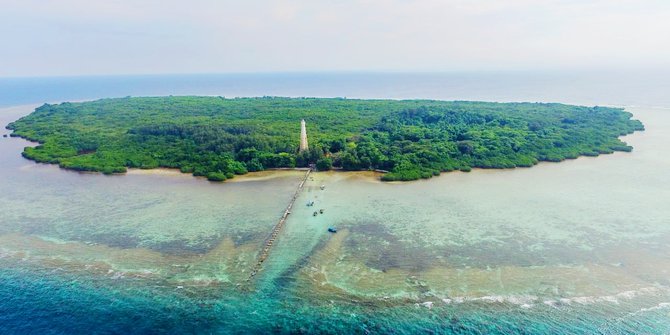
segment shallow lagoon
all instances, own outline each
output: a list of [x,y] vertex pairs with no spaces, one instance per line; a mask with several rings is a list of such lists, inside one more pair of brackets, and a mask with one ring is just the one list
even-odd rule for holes
[[[370,331],[407,333],[430,330],[459,333],[528,331],[537,332],[667,333],[670,329],[670,245],[670,205],[670,159],[663,151],[670,142],[670,117],[665,109],[629,108],[648,130],[625,138],[635,151],[511,170],[476,170],[470,173],[449,173],[430,180],[407,183],[379,183],[371,173],[315,173],[309,181],[257,280],[246,284],[249,271],[264,239],[281,215],[303,173],[295,171],[266,172],[219,184],[177,173],[136,171],[119,177],[76,173],[24,160],[19,154],[26,141],[0,137],[0,274],[6,284],[0,295],[13,298],[0,304],[2,330],[18,332],[28,329],[83,332],[92,328],[108,331],[202,330],[215,332],[250,331]],[[3,125],[30,110],[26,107],[0,111]],[[326,233],[331,224],[341,229],[337,234]],[[322,207],[325,213],[314,217],[311,212]],[[314,199],[315,207],[304,205]]]

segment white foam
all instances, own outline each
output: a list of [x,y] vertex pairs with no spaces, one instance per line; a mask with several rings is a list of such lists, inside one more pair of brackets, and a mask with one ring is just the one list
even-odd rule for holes
[[546,300],[542,302],[545,303],[543,304],[553,307],[557,307],[557,301],[555,300]]
[[113,272],[113,276],[112,274],[111,279],[121,279],[125,278],[125,272],[117,271],[119,272]]
[[523,308],[532,308],[538,303],[557,308],[561,306],[578,304],[581,305],[588,305],[598,303],[607,303],[618,304],[623,300],[629,300],[643,295],[656,294],[662,291],[666,293],[670,293],[670,289],[666,288],[652,287],[640,288],[642,289],[624,291],[613,295],[593,296],[583,296],[569,297],[541,300],[538,296],[530,295],[493,295],[477,297],[468,297],[464,296],[444,298],[441,299],[444,304],[461,304],[467,302],[480,302],[496,304],[507,303],[517,305]]
[[670,309],[670,302],[665,302],[663,303],[659,303],[658,305],[651,307],[646,308],[642,308],[639,310],[635,312],[628,314],[631,315],[635,315],[641,313],[653,311],[658,310],[666,309]]
[[589,296],[584,296],[580,297],[568,298],[561,299],[561,302],[564,302],[568,304],[575,303],[586,305],[595,303],[597,301],[597,297]]
[[467,302],[474,302],[497,303],[509,303],[520,306],[527,305],[531,305],[539,300],[538,296],[528,295],[489,295],[491,296],[473,297],[462,297],[464,296],[447,298],[440,299],[446,304],[461,304]]
[[618,293],[613,295],[595,296],[582,296],[567,298],[560,298],[556,300],[551,299],[543,301],[544,304],[549,306],[556,307],[562,304],[567,305],[577,304],[586,305],[605,302],[610,303],[619,304],[621,300],[629,300],[644,295],[654,294],[663,291],[667,293],[670,292],[668,289],[663,289],[656,287],[647,287],[636,290],[631,290]]

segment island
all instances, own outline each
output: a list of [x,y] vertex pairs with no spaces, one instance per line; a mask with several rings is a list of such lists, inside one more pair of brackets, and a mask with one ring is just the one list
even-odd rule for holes
[[[30,114],[8,125],[13,135],[40,143],[36,147],[25,147],[23,157],[39,162],[56,164],[65,169],[101,172],[106,174],[123,173],[129,168],[173,168],[214,181],[222,181],[247,172],[278,168],[315,167],[320,170],[378,170],[384,172],[381,178],[386,181],[406,181],[432,177],[448,171],[469,171],[473,168],[501,168],[530,167],[541,161],[558,161],[633,149],[618,137],[643,129],[643,124],[621,108],[576,106],[556,103],[504,103],[457,101],[263,97],[253,98],[235,98],[192,96],[168,97],[126,97],[75,103],[45,104]],[[301,148],[301,120],[309,133],[309,147]]]

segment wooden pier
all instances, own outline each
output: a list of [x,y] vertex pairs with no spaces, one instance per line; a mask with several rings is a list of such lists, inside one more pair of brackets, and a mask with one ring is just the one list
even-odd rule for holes
[[256,262],[252,268],[249,276],[247,282],[251,281],[261,269],[263,263],[267,258],[276,240],[288,217],[291,213],[291,210],[293,206],[304,186],[312,170],[310,169],[306,171],[305,175],[291,199],[286,209],[276,225],[274,226],[270,235],[265,241],[263,245],[263,248],[260,253]]

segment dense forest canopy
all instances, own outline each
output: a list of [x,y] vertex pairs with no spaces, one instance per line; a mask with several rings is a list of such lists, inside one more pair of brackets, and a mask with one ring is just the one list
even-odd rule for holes
[[[219,181],[252,171],[284,167],[302,167],[314,164],[323,171],[334,167],[350,170],[378,169],[388,171],[382,178],[386,180],[415,180],[454,170],[468,171],[472,168],[500,168],[529,167],[541,161],[559,161],[585,155],[589,156],[633,149],[617,137],[645,128],[631,114],[618,108],[587,107],[558,104],[528,103],[451,102],[427,100],[358,100],[334,98],[288,98],[274,97],[252,98],[194,97],[189,96],[104,99],[79,103],[46,104],[7,127],[17,136],[40,142],[36,148],[27,147],[22,155],[39,162],[54,163],[68,169],[122,174],[128,168],[179,168],[183,172]],[[298,153],[301,118],[307,122],[310,151]]]

